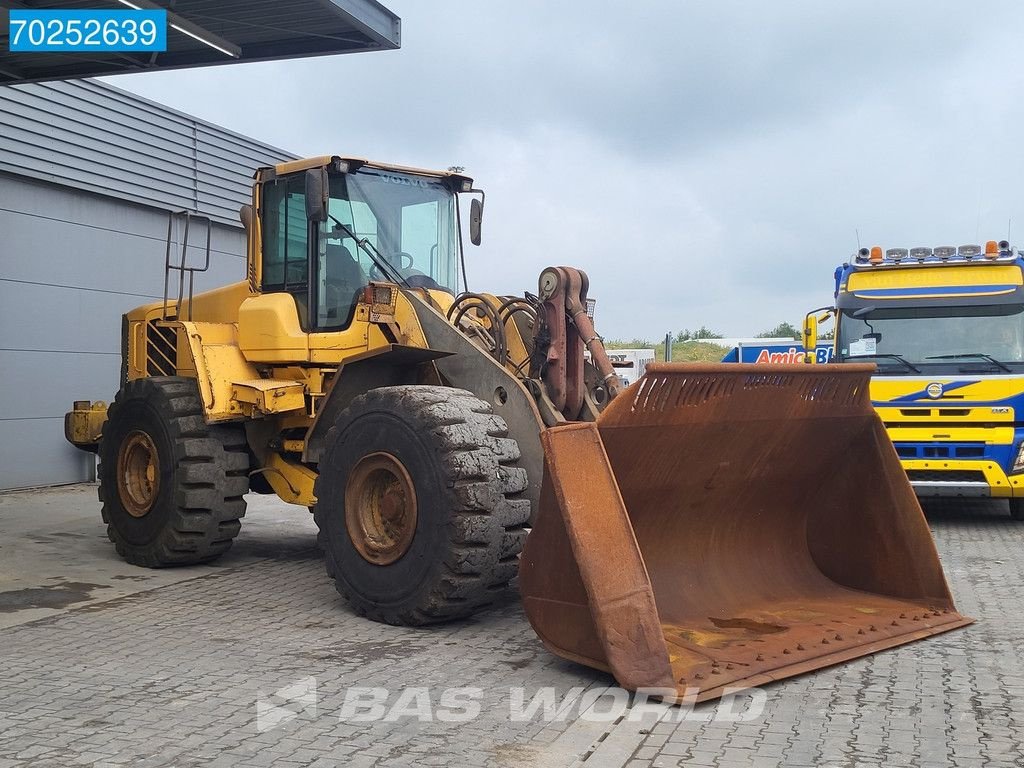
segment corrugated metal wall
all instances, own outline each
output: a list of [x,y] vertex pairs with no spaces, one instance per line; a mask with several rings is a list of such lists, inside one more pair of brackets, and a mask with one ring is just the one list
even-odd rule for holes
[[75,399],[112,400],[119,376],[120,316],[125,310],[162,297],[167,211],[196,206],[216,220],[210,271],[197,277],[197,291],[244,278],[244,239],[237,217],[238,206],[246,200],[253,168],[293,156],[99,83],[78,82],[0,88],[0,444],[0,489],[80,481],[91,478],[93,457],[70,447],[63,439],[63,414]]
[[228,225],[238,226],[238,207],[248,199],[252,173],[255,168],[295,157],[285,152],[96,81],[70,81],[0,88],[0,170],[155,207],[197,211]]

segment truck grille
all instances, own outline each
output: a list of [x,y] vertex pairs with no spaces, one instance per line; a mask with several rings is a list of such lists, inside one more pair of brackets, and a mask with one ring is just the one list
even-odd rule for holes
[[907,475],[912,482],[935,482],[968,483],[974,482],[986,483],[984,472],[973,470],[907,470]]

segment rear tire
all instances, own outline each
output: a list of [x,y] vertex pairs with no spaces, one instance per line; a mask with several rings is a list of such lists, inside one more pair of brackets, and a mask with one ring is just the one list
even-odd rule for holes
[[489,602],[515,575],[530,513],[525,470],[517,465],[520,452],[503,419],[493,414],[490,406],[467,391],[439,386],[402,386],[374,389],[356,398],[338,417],[328,433],[315,490],[318,502],[313,511],[328,571],[337,589],[360,615],[389,624],[420,625],[468,616]]
[[150,377],[127,382],[110,407],[99,449],[99,497],[108,535],[120,555],[129,563],[149,567],[197,564],[213,560],[228,550],[238,532],[246,506],[243,496],[248,489],[249,460],[244,430],[238,425],[207,425],[195,380],[179,377]]
[[1009,501],[1009,506],[1011,518],[1016,521],[1024,521],[1024,499],[1016,498],[1011,498]]

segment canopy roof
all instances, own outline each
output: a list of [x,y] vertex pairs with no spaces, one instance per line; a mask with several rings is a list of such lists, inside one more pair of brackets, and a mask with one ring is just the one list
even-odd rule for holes
[[[257,61],[262,61],[400,48],[401,24],[398,16],[374,0],[136,0],[126,3],[115,0],[0,0],[0,85]],[[168,51],[159,53],[13,53],[8,50],[8,9],[56,10],[93,9],[127,10],[129,5],[139,8],[168,9]]]

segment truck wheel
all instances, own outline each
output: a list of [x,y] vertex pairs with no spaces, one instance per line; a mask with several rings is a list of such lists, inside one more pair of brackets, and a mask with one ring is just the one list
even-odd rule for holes
[[329,430],[315,488],[318,501],[313,511],[328,570],[338,590],[361,616],[392,624],[419,625],[468,616],[484,605],[515,576],[530,513],[525,470],[517,465],[520,452],[503,419],[493,414],[489,405],[467,391],[439,386],[398,386],[374,389],[354,399]]
[[109,409],[100,444],[99,497],[109,537],[124,560],[140,566],[157,567],[209,562],[227,551],[240,528],[239,519],[245,514],[249,461],[244,431],[236,425],[210,426],[205,423],[202,403],[194,380],[178,377],[156,377],[133,380],[124,385]]
[[1012,498],[1009,501],[1009,508],[1012,519],[1016,521],[1024,521],[1024,499]]

